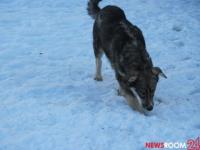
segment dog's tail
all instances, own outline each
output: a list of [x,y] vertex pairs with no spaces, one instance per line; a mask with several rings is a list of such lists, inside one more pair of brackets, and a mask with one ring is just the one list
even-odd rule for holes
[[99,6],[98,5],[101,0],[89,0],[87,10],[89,15],[94,19],[96,19],[96,17],[100,10],[101,10]]

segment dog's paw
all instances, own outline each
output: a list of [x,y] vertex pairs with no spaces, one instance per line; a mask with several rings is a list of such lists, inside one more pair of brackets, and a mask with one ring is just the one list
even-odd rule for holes
[[93,80],[99,81],[103,81],[103,78],[101,76],[97,76],[93,78],[95,79]]

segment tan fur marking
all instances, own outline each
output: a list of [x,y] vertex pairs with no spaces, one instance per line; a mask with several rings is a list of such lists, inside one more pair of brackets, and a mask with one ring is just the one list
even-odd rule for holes
[[104,80],[102,78],[101,72],[102,62],[101,58],[96,58],[96,69],[95,80],[100,81]]

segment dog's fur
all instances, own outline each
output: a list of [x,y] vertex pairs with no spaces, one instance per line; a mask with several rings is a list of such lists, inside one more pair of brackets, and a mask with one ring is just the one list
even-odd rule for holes
[[95,21],[93,29],[93,44],[94,52],[96,60],[96,71],[95,80],[99,81],[103,80],[101,73],[101,66],[102,64],[101,57],[104,52],[111,64],[115,72],[116,78],[118,80],[120,87],[119,93],[124,96],[132,107],[137,110],[142,111],[140,105],[132,91],[131,88],[135,88],[135,89],[138,94],[142,99],[142,106],[148,110],[153,110],[153,97],[158,80],[158,75],[160,74],[164,75],[159,67],[154,67],[151,58],[146,50],[145,41],[143,35],[141,31],[137,26],[133,25],[127,20],[123,10],[116,6],[107,6],[102,9],[99,8],[98,3],[102,0],[90,0],[88,3],[88,13]]

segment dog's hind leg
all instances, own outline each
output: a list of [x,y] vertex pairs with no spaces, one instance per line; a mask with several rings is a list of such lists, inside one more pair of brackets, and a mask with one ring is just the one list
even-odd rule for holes
[[102,61],[100,57],[96,57],[96,69],[95,78],[94,79],[98,81],[102,81],[103,79],[101,73]]
[[96,71],[94,79],[97,81],[101,81],[103,80],[101,72],[102,64],[102,60],[101,60],[103,52],[103,51],[100,47],[100,45],[98,41],[97,37],[94,37],[93,47],[94,49],[95,59],[96,63],[95,61],[96,65]]

